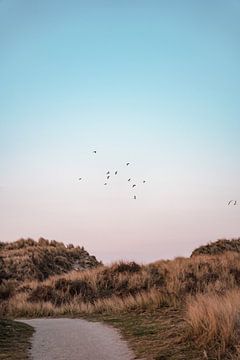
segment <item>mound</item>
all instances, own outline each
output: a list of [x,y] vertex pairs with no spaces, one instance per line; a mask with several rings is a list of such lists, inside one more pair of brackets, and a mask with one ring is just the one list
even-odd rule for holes
[[41,238],[37,241],[30,239],[21,239],[12,243],[0,243],[0,279],[24,281],[27,280],[44,280],[50,276],[59,274],[66,273],[72,270],[80,270],[92,268],[101,265],[94,256],[90,256],[88,252],[82,247],[75,247],[71,244],[66,246],[62,243],[55,241],[51,241]]
[[193,256],[200,255],[215,255],[223,253],[227,251],[240,252],[240,238],[236,239],[229,240],[223,239],[222,239],[215,242],[212,242],[206,245],[200,247],[196,249],[192,252],[191,257]]

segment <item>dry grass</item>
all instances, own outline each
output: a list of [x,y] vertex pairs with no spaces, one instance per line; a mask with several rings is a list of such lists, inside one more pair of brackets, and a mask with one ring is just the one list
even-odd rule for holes
[[90,256],[88,252],[78,246],[76,247],[70,244],[66,246],[62,243],[51,241],[41,238],[37,241],[30,239],[21,239],[12,243],[0,243],[0,279],[11,280],[16,280],[21,282],[25,280],[32,280],[34,279],[42,281],[52,275],[60,274],[68,272],[74,269],[82,269],[91,268],[99,265],[99,263],[94,256]]
[[[17,284],[13,293],[9,292],[8,299],[3,300],[0,304],[0,314],[16,317],[67,316],[90,316],[115,319],[126,319],[120,322],[123,332],[125,328],[124,321],[128,320],[131,324],[126,332],[130,334],[134,346],[137,350],[152,349],[145,344],[154,343],[151,354],[157,357],[147,356],[147,359],[176,359],[240,359],[239,347],[240,343],[240,324],[239,320],[240,308],[240,253],[230,251],[214,255],[196,255],[189,258],[179,258],[169,261],[159,261],[152,264],[141,266],[135,263],[119,262],[106,267],[102,265],[94,268],[78,272],[74,271],[63,274],[51,276],[44,281],[30,280]],[[152,334],[150,330],[142,335],[134,329],[131,319],[137,319],[140,315],[142,323],[137,325],[143,329],[145,325],[150,329],[151,321],[158,324]]]
[[191,333],[198,345],[204,347],[208,347],[209,344],[214,344],[217,349],[218,354],[221,355],[225,354],[227,348],[233,347],[237,353],[240,345],[240,290],[232,290],[223,295],[211,294],[199,294],[193,298],[189,298],[187,302],[187,308],[186,312],[187,320],[191,328]]
[[221,254],[227,251],[240,252],[240,238],[236,239],[229,240],[225,239],[221,239],[217,241],[209,243],[209,244],[202,246],[201,246],[193,251],[191,256],[200,255],[214,255]]

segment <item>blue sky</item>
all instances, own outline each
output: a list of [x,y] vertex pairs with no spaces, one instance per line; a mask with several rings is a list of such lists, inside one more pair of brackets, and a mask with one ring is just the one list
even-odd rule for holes
[[[225,207],[229,198],[240,199],[239,143],[240,47],[240,2],[236,0],[224,1],[73,1],[59,1],[1,0],[0,5],[0,169],[0,237],[5,242],[24,236],[53,238],[57,240],[82,244],[105,261],[121,258],[128,258],[145,261],[188,254],[194,246],[222,237],[240,236],[239,207]],[[128,176],[132,176],[139,185],[144,177],[148,180],[146,186],[137,188],[137,201],[132,201],[132,193],[125,183]],[[119,177],[106,189],[102,187],[105,170],[119,169]],[[78,176],[84,176],[85,183],[77,183]],[[132,162],[128,171],[124,166],[126,161]],[[97,149],[97,156],[93,158],[92,149]]]

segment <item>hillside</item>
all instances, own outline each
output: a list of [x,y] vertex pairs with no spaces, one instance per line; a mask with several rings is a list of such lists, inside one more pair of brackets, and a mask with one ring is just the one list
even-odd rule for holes
[[30,239],[23,239],[10,243],[0,243],[0,279],[11,280],[17,280],[21,282],[28,280],[37,280],[41,281],[46,279],[50,276],[65,273],[74,270],[80,270],[92,268],[101,265],[94,256],[90,256],[88,252],[79,246],[75,247],[71,244],[66,246],[62,243],[55,241],[51,241],[41,238],[37,241]]
[[192,252],[191,256],[202,255],[214,255],[223,253],[227,251],[231,251],[240,253],[240,238],[236,239],[229,240],[223,239],[207,244],[196,249]]
[[[240,359],[240,327],[239,323],[240,309],[240,252],[228,251],[230,247],[235,250],[238,240],[221,240],[220,244],[227,244],[226,250],[212,255],[193,252],[194,256],[187,258],[177,258],[173,260],[163,260],[147,265],[139,265],[134,262],[121,262],[106,266],[94,266],[83,271],[70,271],[66,273],[56,274],[45,279],[32,281],[17,282],[11,287],[13,280],[5,281],[0,287],[0,316],[19,317],[64,316],[82,316],[107,321],[119,327],[134,349],[139,358],[143,357],[149,360],[156,359],[182,360],[221,359]],[[4,247],[1,252],[7,251],[9,256],[16,253],[11,244]],[[41,243],[35,244],[26,248],[41,248]],[[69,249],[59,244],[56,248],[66,248],[63,252]],[[45,248],[51,248],[49,241]],[[6,261],[6,255],[2,260]]]

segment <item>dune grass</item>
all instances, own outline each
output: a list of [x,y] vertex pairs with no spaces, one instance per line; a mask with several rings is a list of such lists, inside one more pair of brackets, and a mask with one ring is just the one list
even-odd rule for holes
[[[8,298],[0,303],[0,314],[11,317],[23,317],[62,316],[85,317],[109,322],[120,328],[122,332],[128,339],[138,356],[143,356],[147,359],[168,359],[173,360],[192,359],[240,359],[240,351],[240,253],[235,251],[222,252],[213,255],[204,253],[188,258],[179,258],[169,261],[163,260],[147,265],[139,265],[133,262],[121,262],[106,266],[101,265],[92,269],[51,276],[44,281],[28,280],[18,283]],[[214,252],[216,247],[213,243]]]

